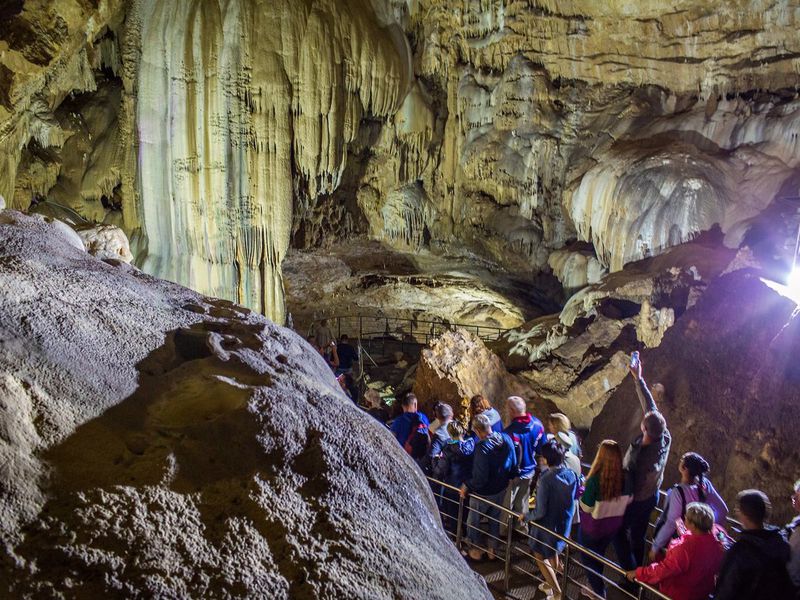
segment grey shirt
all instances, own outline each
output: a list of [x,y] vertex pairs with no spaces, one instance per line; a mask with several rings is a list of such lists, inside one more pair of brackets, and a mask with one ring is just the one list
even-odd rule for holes
[[[623,467],[633,476],[633,485],[634,501],[643,501],[654,497],[660,488],[662,482],[671,444],[671,435],[666,427],[661,437],[646,446],[642,446],[643,436],[638,436],[629,447],[624,458]],[[659,412],[651,393],[644,379],[638,379],[636,387],[636,391],[644,414],[652,411]]]

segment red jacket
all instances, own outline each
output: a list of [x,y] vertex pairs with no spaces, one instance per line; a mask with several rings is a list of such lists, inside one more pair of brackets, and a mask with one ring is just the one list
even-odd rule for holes
[[652,585],[674,600],[706,600],[715,588],[715,578],[720,569],[724,553],[722,546],[711,533],[694,535],[688,532],[670,545],[664,559],[660,562],[636,569],[636,580]]

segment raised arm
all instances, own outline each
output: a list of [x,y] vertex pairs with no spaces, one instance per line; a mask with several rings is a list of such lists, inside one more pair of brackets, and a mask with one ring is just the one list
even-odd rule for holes
[[647,385],[642,375],[642,363],[640,358],[637,362],[636,366],[629,367],[630,372],[636,383],[635,385],[636,393],[642,407],[643,414],[653,411],[657,411],[658,409],[652,394]]

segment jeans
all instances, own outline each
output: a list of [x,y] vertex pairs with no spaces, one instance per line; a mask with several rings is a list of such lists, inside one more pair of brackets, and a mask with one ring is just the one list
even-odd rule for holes
[[[605,598],[606,592],[605,580],[602,577],[604,565],[596,559],[584,554],[582,557],[582,561],[585,567],[588,581],[593,591],[599,596]],[[592,538],[580,530],[578,538],[580,544],[599,555],[604,556],[607,548],[614,538],[614,536],[610,536],[603,538]]]
[[658,502],[658,493],[651,498],[631,503],[626,510],[622,527],[613,540],[615,549],[619,563],[625,570],[631,570],[643,564],[645,545],[645,539],[651,515]]
[[[467,537],[474,546],[478,547],[487,547],[493,550],[497,549],[499,544],[498,540],[500,533],[500,523],[499,521],[501,513],[500,509],[485,502],[477,496],[471,495],[469,501],[470,512],[467,521]],[[484,496],[485,499],[497,505],[502,506],[505,496],[505,489],[497,494]],[[484,546],[483,542],[485,533],[480,530],[480,521],[482,514],[488,517],[488,543]]]

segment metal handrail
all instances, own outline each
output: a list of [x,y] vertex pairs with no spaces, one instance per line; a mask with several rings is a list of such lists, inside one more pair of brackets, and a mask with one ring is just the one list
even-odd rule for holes
[[[459,323],[402,317],[394,317],[375,315],[358,314],[356,315],[338,315],[316,319],[310,323],[307,335],[310,335],[315,325],[323,319],[327,320],[330,325],[333,321],[338,338],[343,333],[351,334],[358,339],[371,338],[396,334],[407,335],[413,339],[423,338],[426,345],[430,339],[438,337],[442,334],[435,332],[437,328],[447,332],[457,329],[463,329],[474,331],[478,337],[485,341],[493,341],[497,339],[510,329],[486,325]],[[383,328],[375,331],[365,331],[364,327],[365,321],[368,325],[371,322],[383,323]],[[394,326],[408,324],[407,329],[390,330],[390,323]],[[342,321],[351,321],[351,326],[343,331]],[[427,326],[427,331],[421,326]]]
[[[531,520],[528,525],[545,532],[557,540],[565,544],[563,573],[562,596],[565,600],[571,600],[567,587],[571,583],[581,587],[586,587],[569,575],[569,567],[576,564],[582,569],[593,570],[573,555],[585,555],[625,579],[626,571],[615,563],[568,538],[557,533]],[[513,554],[533,559],[532,555],[514,546],[513,541],[514,525],[518,518],[517,514],[505,507],[473,494],[476,498],[500,512],[501,518],[497,520],[478,510],[478,514],[501,524],[507,524],[504,560],[504,589],[509,590],[511,568],[540,581],[539,577],[533,573],[512,564]],[[431,477],[427,477],[434,490],[437,485],[458,495],[458,517],[454,542],[460,549],[464,536],[463,518],[465,510],[476,510],[465,505],[465,498],[460,497],[459,488]],[[637,581],[629,583],[638,592],[635,596],[601,573],[594,573],[626,595],[635,599],[641,599],[645,591],[652,597],[662,600],[670,600],[670,598],[647,584]],[[434,491],[434,495],[450,502],[455,500]],[[453,518],[448,514],[443,514],[440,506],[440,515],[444,518]],[[483,535],[490,535],[489,532],[479,529]],[[522,536],[531,539],[529,533]],[[494,540],[503,541],[493,536]],[[468,528],[473,526],[468,524]]]

